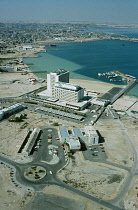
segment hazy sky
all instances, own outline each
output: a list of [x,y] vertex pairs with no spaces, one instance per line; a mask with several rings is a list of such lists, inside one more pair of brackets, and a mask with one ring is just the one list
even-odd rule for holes
[[15,21],[15,20],[20,21],[90,21],[104,23],[138,23],[138,0],[0,0],[0,21],[6,20]]

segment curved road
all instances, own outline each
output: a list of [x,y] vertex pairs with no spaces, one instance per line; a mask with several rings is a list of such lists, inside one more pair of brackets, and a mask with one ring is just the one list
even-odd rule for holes
[[[119,165],[119,164],[112,163],[108,161],[104,161],[106,164],[114,166],[128,171],[128,176],[115,199],[109,201],[105,201],[94,196],[92,196],[77,189],[67,185],[61,181],[56,177],[56,175],[59,169],[63,167],[66,163],[63,157],[64,157],[64,153],[62,147],[58,146],[59,151],[60,149],[59,158],[60,156],[59,161],[57,164],[52,165],[45,162],[48,158],[46,150],[48,143],[46,143],[45,139],[47,139],[48,134],[48,130],[51,130],[53,139],[57,139],[56,138],[57,134],[55,130],[56,129],[45,129],[43,133],[43,137],[44,143],[43,147],[41,147],[41,151],[37,153],[37,154],[33,161],[28,163],[23,164],[21,163],[16,162],[4,155],[0,154],[0,161],[12,166],[16,169],[16,177],[17,181],[23,185],[33,188],[36,191],[42,191],[43,188],[47,185],[54,184],[62,187],[77,194],[93,201],[108,208],[115,210],[119,210],[123,209],[123,205],[122,200],[125,194],[128,190],[131,185],[134,176],[138,174],[138,155],[132,140],[131,140],[121,121],[119,119],[119,122],[122,128],[122,132],[124,133],[126,138],[128,142],[131,146],[133,150],[134,154],[134,162],[132,167],[131,168]],[[24,176],[24,172],[27,168],[31,166],[36,166],[34,165],[39,165],[45,168],[47,172],[47,177],[46,175],[43,179],[36,181],[31,181],[27,180]],[[50,174],[50,171],[52,171],[52,174]],[[54,143],[56,143],[56,140],[55,141]]]

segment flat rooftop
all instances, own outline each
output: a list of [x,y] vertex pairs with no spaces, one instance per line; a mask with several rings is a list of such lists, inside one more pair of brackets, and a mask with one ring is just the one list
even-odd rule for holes
[[82,137],[83,135],[80,129],[81,128],[73,128],[74,135],[78,137]]
[[56,82],[55,85],[56,88],[68,89],[69,90],[78,91],[82,89],[83,88],[78,85],[68,83],[60,82]]
[[67,128],[63,126],[59,127],[59,129],[61,137],[63,137],[68,138],[69,136],[69,134]]

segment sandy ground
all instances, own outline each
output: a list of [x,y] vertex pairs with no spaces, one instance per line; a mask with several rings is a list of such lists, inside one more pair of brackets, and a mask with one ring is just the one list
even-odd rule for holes
[[45,50],[44,47],[46,46],[42,45],[44,46],[39,45],[39,47],[33,49],[27,50],[23,50],[22,46],[18,46],[14,48],[10,48],[9,50],[12,50],[16,53],[12,53],[2,54],[0,56],[1,59],[10,58],[8,59],[12,58],[16,58],[31,57],[37,57],[39,56],[35,53],[41,52],[39,51],[43,51]]
[[125,207],[125,209],[137,210],[138,208],[138,177],[135,177],[133,181],[132,185],[127,194],[125,197],[125,203],[124,201]]
[[[75,160],[71,160],[66,169],[61,171],[59,175],[60,178],[69,184],[78,188],[83,191],[104,199],[112,199],[117,193],[127,174],[122,170],[102,164],[82,160],[81,154],[75,156]],[[44,128],[45,127],[53,127],[53,122],[57,122],[56,118],[43,115],[31,112],[28,110],[21,111],[27,114],[27,119],[20,123],[10,122],[7,119],[0,122],[0,152],[7,154],[17,159],[21,159],[25,161],[26,157],[19,157],[17,154],[18,150],[24,139],[27,133],[29,128],[34,127]],[[133,155],[131,149],[127,143],[119,125],[117,120],[109,119],[100,119],[96,125],[96,128],[101,134],[105,138],[105,142],[104,146],[108,156],[108,160],[127,166],[131,166],[133,162]],[[0,97],[18,96],[46,84],[37,83],[36,85],[32,85],[27,79],[36,77],[31,73],[27,75],[2,73],[0,76]],[[0,205],[1,209],[21,209],[22,205],[26,205],[31,199],[26,201],[26,192],[13,186],[11,191],[11,186],[8,169],[2,166],[1,169],[2,188],[0,196],[3,201]],[[104,93],[116,85],[113,85],[98,81],[78,80],[71,79],[70,82],[74,84],[78,84],[84,87],[88,90],[92,90],[100,93]],[[123,118],[122,121],[127,129],[128,133],[132,138],[138,150],[138,144],[137,140],[138,132],[138,120],[131,118]],[[132,101],[128,99],[120,98],[115,105],[117,110],[126,110],[131,105]],[[45,193],[58,193],[65,196],[64,190],[53,186],[54,188],[50,187],[45,189]],[[61,120],[57,120],[60,124],[70,127],[81,127],[82,125],[75,124],[71,122]],[[86,209],[91,210],[91,202],[84,199]],[[102,208],[96,204],[93,204],[93,209],[99,210]],[[9,81],[13,80],[18,79],[21,81],[10,84]],[[75,199],[83,199],[79,197],[75,197]],[[133,193],[130,188],[129,194]],[[65,192],[70,196],[71,193]],[[5,197],[10,194],[10,197]],[[22,199],[19,199],[21,195]],[[133,200],[133,198],[129,200]]]
[[127,109],[135,103],[138,99],[135,97],[124,95],[125,96],[123,96],[116,101],[113,105],[113,108],[117,110],[126,111],[127,111]]
[[84,80],[70,79],[70,83],[77,84],[85,88],[87,89],[85,90],[90,90],[95,91],[99,93],[104,93],[108,91],[112,88],[116,86],[117,85],[112,84],[99,81],[91,80]]
[[135,146],[135,147],[137,150],[138,152],[138,119],[130,118],[128,119],[123,119],[122,122],[124,126],[127,131],[128,134],[132,140]]
[[97,122],[96,129],[99,130],[100,134],[101,134],[105,141],[104,145],[107,156],[109,161],[117,163],[121,165],[130,166],[133,164],[133,154],[130,146],[127,140],[126,140],[119,123],[118,122],[118,121],[110,119],[107,120],[103,119],[105,120],[100,120]]
[[[21,73],[1,73],[0,76],[0,97],[3,97],[18,96],[24,93],[31,91],[40,87],[46,85],[46,83],[37,83],[34,85],[33,86],[31,82],[29,82],[29,78],[34,78],[38,79],[33,73],[29,72],[29,74],[25,75],[21,75]],[[106,92],[114,86],[113,84],[103,83],[105,82],[96,81],[82,80],[70,79],[70,83],[77,84],[78,84],[87,89],[88,90],[96,91],[97,92],[104,93]],[[11,83],[9,82],[14,80],[19,80],[14,83],[10,84]]]
[[[29,80],[29,78],[33,78],[38,79],[33,73],[29,73],[26,75],[21,75],[21,73],[0,73],[0,97],[14,97],[19,96],[25,93],[29,92],[46,85],[46,83],[40,83],[32,84]],[[11,82],[14,80],[20,80],[13,83]]]
[[89,200],[76,194],[69,191],[64,188],[58,187],[60,186],[56,186],[52,185],[54,186],[49,186],[44,189],[43,192],[46,194],[58,195],[59,197],[63,196],[65,198],[71,199],[73,202],[74,200],[78,202],[78,203],[82,203],[84,204],[84,208],[82,209],[87,210],[100,210],[104,209],[108,210],[108,208],[105,208],[101,206],[96,203]]
[[102,163],[96,163],[86,160],[88,161],[84,160],[83,159],[81,152],[77,152],[74,157],[74,159],[70,159],[69,163],[65,169],[59,172],[58,176],[61,180],[70,185],[76,188],[89,194],[105,200],[109,200],[114,198],[117,194],[119,189],[122,184],[125,177],[126,177],[126,173],[122,170],[107,165]]
[[21,188],[17,187],[11,182],[10,173],[11,170],[5,166],[4,165],[0,165],[0,178],[1,182],[0,187],[0,209],[3,210],[13,210],[18,209],[18,210],[22,209],[33,199],[34,193],[35,192],[28,192],[24,190]]
[[10,156],[16,159],[20,159],[22,161],[29,161],[29,160],[25,155],[25,157],[21,155],[17,154],[20,147],[27,134],[29,129],[33,127],[38,127],[41,129],[48,128],[46,127],[51,127],[58,128],[55,126],[53,126],[53,123],[56,122],[60,123],[62,125],[71,127],[73,126],[77,126],[79,124],[70,122],[64,120],[60,120],[56,118],[52,117],[49,117],[35,112],[30,112],[30,111],[26,109],[19,113],[22,113],[27,114],[27,118],[22,121],[24,122],[9,122],[7,119],[0,122],[0,152]]
[[0,124],[0,134],[1,132],[0,141],[0,152],[13,157],[14,158],[22,159],[25,157],[17,155],[17,153],[30,128],[35,127],[43,128],[48,126],[51,124],[48,124],[48,118],[45,116],[38,113],[33,113],[27,110],[25,110],[19,113],[23,113],[27,114],[27,119],[26,119],[22,122],[10,122],[7,120],[3,120]]

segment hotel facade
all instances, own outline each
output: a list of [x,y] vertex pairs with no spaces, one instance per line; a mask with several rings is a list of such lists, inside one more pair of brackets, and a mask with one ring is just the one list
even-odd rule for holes
[[54,72],[47,74],[47,89],[51,91],[51,96],[58,99],[71,102],[80,102],[84,97],[84,88],[80,87],[79,85],[71,84],[69,82],[69,72],[63,69],[61,69]]

